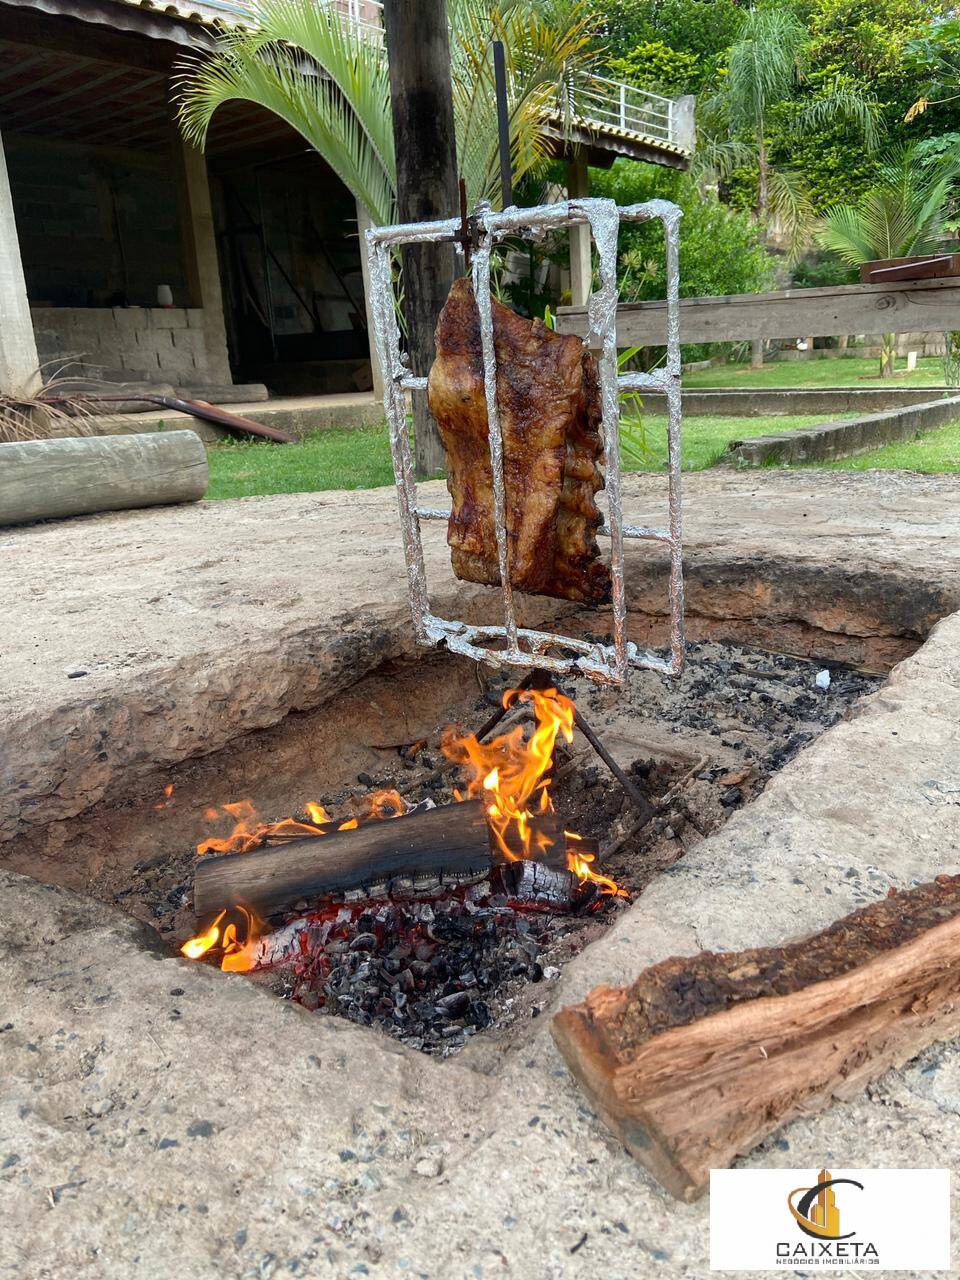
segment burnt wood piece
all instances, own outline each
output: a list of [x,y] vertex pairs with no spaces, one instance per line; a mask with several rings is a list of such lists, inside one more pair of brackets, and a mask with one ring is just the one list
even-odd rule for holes
[[201,921],[230,906],[245,905],[267,916],[300,900],[310,900],[400,880],[412,880],[415,888],[418,876],[443,877],[459,883],[488,874],[493,864],[483,806],[479,801],[470,801],[368,822],[353,829],[293,840],[283,845],[241,853],[203,858],[195,868],[194,909]]
[[791,1117],[854,1095],[889,1068],[904,1063],[934,1041],[960,1033],[960,876],[940,878],[852,913],[815,936],[780,947],[669,959],[644,971],[631,988],[597,987],[582,1004],[561,1010],[551,1028],[561,1053],[601,1116],[629,1150],[674,1196],[692,1201],[707,1188],[710,1168],[724,1168]]
[[[610,599],[610,571],[601,558],[595,532],[603,521],[594,496],[603,486],[600,395],[596,360],[579,338],[558,336],[538,318],[528,321],[493,299],[492,309],[497,371],[497,398],[502,435],[505,499],[511,585],[519,591],[596,604]],[[436,325],[436,357],[429,374],[428,399],[445,447],[452,508],[447,535],[454,573],[459,579],[496,586],[500,582],[479,315],[470,279],[455,281]]]

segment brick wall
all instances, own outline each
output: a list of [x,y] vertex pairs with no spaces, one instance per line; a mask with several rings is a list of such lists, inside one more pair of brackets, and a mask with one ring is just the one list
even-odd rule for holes
[[203,310],[196,308],[168,308],[118,307],[108,308],[31,307],[38,353],[47,377],[51,376],[58,364],[69,361],[81,363],[91,376],[112,380],[170,382],[177,384],[204,383],[209,361],[203,324]]

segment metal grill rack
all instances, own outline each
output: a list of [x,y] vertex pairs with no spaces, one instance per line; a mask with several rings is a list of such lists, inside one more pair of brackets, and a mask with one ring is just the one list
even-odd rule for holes
[[[498,213],[481,203],[470,220],[474,233],[472,279],[479,312],[503,614],[503,625],[478,626],[435,616],[430,605],[419,522],[449,518],[449,511],[419,507],[407,428],[406,391],[426,389],[427,378],[413,375],[403,362],[395,307],[391,256],[393,247],[411,243],[462,240],[462,220],[452,219],[368,229],[365,233],[370,266],[374,336],[385,382],[384,404],[389,428],[415,637],[422,646],[446,645],[451,651],[497,666],[535,667],[555,674],[581,673],[600,683],[623,684],[630,665],[679,676],[684,660],[680,439],[681,430],[678,244],[681,211],[671,202],[657,200],[620,208],[608,199],[583,198],[523,209],[511,207]],[[589,298],[587,346],[599,351],[607,520],[597,532],[611,540],[613,642],[606,644],[518,627],[510,579],[502,436],[496,394],[497,373],[491,313],[490,258],[497,241],[508,234],[532,236],[576,224],[588,224],[598,253],[600,286]],[[618,230],[621,222],[660,221],[664,230],[667,290],[667,355],[665,367],[654,372],[618,374],[616,334]],[[668,521],[664,527],[637,527],[623,524],[619,440],[620,394],[648,389],[664,392],[668,406]],[[670,554],[668,597],[671,626],[670,659],[642,650],[626,638],[624,539],[650,540],[668,546]]]

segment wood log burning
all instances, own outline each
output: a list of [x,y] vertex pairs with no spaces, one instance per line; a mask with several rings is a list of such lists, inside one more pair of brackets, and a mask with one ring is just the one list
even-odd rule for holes
[[[603,486],[600,399],[596,361],[579,338],[555,334],[538,319],[526,320],[494,300],[492,304],[499,412],[504,444],[504,477],[511,583],[518,591],[598,604],[610,598],[610,572],[601,558],[594,531],[603,523],[594,496]],[[439,319],[436,334],[437,356],[429,375],[428,402],[440,430],[448,462],[448,486],[453,501],[448,533],[454,573],[462,580],[494,585],[500,584],[478,308],[469,279],[455,281]]]
[[482,802],[469,801],[459,804],[412,812],[403,816],[368,822],[351,829],[291,840],[279,846],[202,859],[196,867],[194,891],[194,908],[200,919],[237,904],[250,905],[266,915],[305,899],[309,900],[406,879],[416,886],[419,877],[463,884],[487,874],[494,862]]
[[846,916],[819,934],[785,946],[667,960],[644,971],[630,988],[597,987],[582,1004],[562,1010],[553,1020],[553,1039],[600,1115],[628,1149],[675,1197],[693,1200],[707,1188],[710,1168],[725,1167],[787,1120],[835,1098],[850,1098],[889,1068],[906,1062],[931,1042],[960,1032],[960,876],[943,876]]

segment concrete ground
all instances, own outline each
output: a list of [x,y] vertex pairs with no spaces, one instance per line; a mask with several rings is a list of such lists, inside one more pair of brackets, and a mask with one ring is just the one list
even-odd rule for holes
[[[604,938],[583,952],[544,993],[542,1015],[506,1050],[480,1037],[461,1057],[438,1064],[365,1030],[283,1004],[250,983],[164,954],[140,925],[103,905],[0,870],[0,1276],[122,1278],[319,1276],[540,1277],[707,1277],[707,1206],[675,1203],[614,1142],[587,1107],[548,1039],[549,1014],[601,982],[628,982],[644,965],[673,954],[776,943],[806,933],[897,886],[960,870],[960,616],[933,623],[960,608],[960,521],[954,480],[902,476],[790,474],[691,476],[686,483],[691,628],[896,665],[885,687],[791,762],[756,801],[654,883]],[[13,531],[0,538],[0,577],[9,625],[0,656],[0,820],[5,838],[117,795],[157,760],[212,750],[248,728],[277,722],[290,708],[316,706],[387,657],[411,652],[392,492],[277,497],[99,517]],[[960,1166],[960,1047],[940,1044],[856,1099],[790,1123],[744,1160],[751,1167]],[[662,623],[662,562],[656,549],[631,547],[628,574],[637,631],[656,636]],[[483,592],[450,579],[441,529],[430,529],[426,547],[438,605],[465,614],[482,610]],[[652,522],[663,509],[662,479],[631,478],[624,507],[631,522]],[[545,601],[530,616],[551,616]]]

